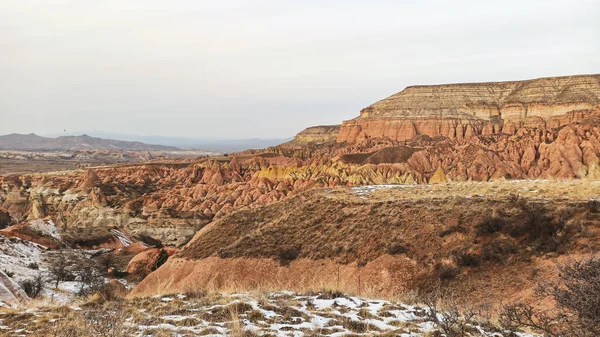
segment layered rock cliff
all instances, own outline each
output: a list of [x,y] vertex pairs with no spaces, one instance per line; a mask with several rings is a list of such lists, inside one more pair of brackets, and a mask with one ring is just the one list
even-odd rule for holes
[[340,130],[341,125],[325,125],[323,126],[316,126],[307,128],[296,135],[293,140],[289,142],[281,145],[286,146],[299,146],[314,145],[318,145],[335,142],[336,139]]
[[581,75],[577,76],[555,77],[523,81],[421,86],[411,86],[362,110],[359,117],[343,123],[336,141],[352,143],[370,138],[385,138],[401,141],[410,139],[418,135],[441,136],[460,140],[478,135],[485,135],[505,133],[514,134],[518,128],[525,126],[557,127],[586,118],[588,111],[600,107],[600,75]]

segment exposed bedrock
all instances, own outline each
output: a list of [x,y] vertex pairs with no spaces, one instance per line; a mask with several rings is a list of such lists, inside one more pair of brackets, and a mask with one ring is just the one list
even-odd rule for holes
[[401,141],[411,139],[417,135],[442,136],[454,139],[461,139],[479,135],[486,135],[503,133],[514,134],[520,127],[531,126],[554,128],[583,119],[594,109],[600,105],[600,74],[545,78],[523,81],[421,86],[411,86],[401,92],[377,102],[362,110],[359,117],[343,122],[336,142],[355,142],[370,138],[387,138]]

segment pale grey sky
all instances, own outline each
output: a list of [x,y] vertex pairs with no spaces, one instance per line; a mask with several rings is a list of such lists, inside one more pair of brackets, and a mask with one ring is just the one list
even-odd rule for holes
[[251,1],[147,0],[82,0],[62,1],[0,0],[0,134],[15,132],[49,134],[99,129],[118,133],[228,139],[287,137],[311,125],[341,123],[358,115],[360,109],[409,85],[526,79],[538,77],[600,72],[600,1],[571,0],[437,1],[315,1],[255,0]]

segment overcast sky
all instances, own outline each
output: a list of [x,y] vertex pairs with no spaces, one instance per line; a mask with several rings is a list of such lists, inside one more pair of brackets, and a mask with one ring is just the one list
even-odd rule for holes
[[302,1],[96,0],[54,1],[0,0],[0,134],[16,132],[46,134],[94,130],[142,135],[156,135],[227,139],[288,137],[311,125],[334,124],[358,116],[360,109],[414,84],[511,80],[586,73],[600,73],[600,1],[557,0],[451,1]]

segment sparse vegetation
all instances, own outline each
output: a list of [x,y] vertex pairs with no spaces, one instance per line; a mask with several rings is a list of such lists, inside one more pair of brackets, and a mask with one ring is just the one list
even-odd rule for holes
[[460,305],[456,299],[449,294],[442,294],[439,288],[436,292],[430,294],[421,298],[427,307],[426,316],[429,321],[433,322],[442,335],[448,337],[463,337],[473,330],[473,326],[482,315],[482,310],[477,308]]
[[593,257],[558,267],[559,281],[553,283],[541,284],[536,295],[543,298],[550,297],[556,304],[556,309],[542,310],[525,303],[521,303],[505,307],[502,317],[503,324],[512,329],[530,328],[551,337],[591,337],[600,335],[600,258]]
[[96,260],[85,257],[79,251],[63,249],[47,253],[45,257],[48,267],[49,276],[54,282],[56,289],[61,281],[70,281],[79,280],[79,285],[78,295],[86,295],[95,292],[101,288],[104,283],[101,270],[102,266],[98,265]]
[[44,278],[42,274],[38,273],[34,278],[28,279],[20,282],[19,284],[26,294],[31,298],[37,298],[44,288]]
[[437,277],[442,280],[449,280],[454,278],[459,275],[460,271],[459,267],[451,263],[437,263],[434,267],[435,272],[437,273]]
[[288,248],[283,248],[279,251],[278,258],[280,265],[285,266],[289,265],[289,263],[298,258],[299,253],[299,249],[298,248],[294,248],[286,247]]
[[169,257],[168,253],[163,249],[161,249],[158,255],[158,256],[152,266],[152,269],[153,271],[157,269],[167,261]]

